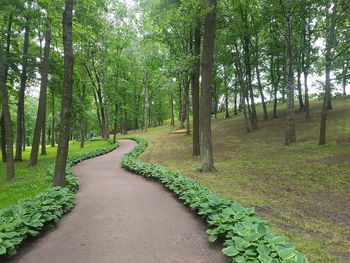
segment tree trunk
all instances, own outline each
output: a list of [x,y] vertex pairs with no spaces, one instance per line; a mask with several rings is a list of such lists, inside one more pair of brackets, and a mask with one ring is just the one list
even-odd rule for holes
[[298,96],[299,106],[299,110],[301,111],[305,110],[305,106],[303,100],[302,88],[301,85],[302,87],[301,80],[301,74],[302,74],[301,70],[298,70],[297,75],[297,84]]
[[[45,141],[41,144],[45,143],[46,144],[46,140],[43,138],[45,135],[44,131],[46,127],[43,125],[47,122],[45,121],[46,115],[46,102],[48,81],[49,59],[50,52],[51,34],[51,23],[52,19],[48,17],[48,22],[46,31],[45,36],[45,42],[44,53],[41,72],[41,82],[39,99],[39,103],[36,122],[34,132],[32,144],[31,154],[30,155],[29,166],[37,166],[39,148],[40,142],[41,133],[43,133],[42,140]],[[46,145],[45,145],[44,149],[46,153]]]
[[259,66],[257,64],[256,69],[257,79],[258,83],[258,87],[260,95],[262,100],[262,104],[264,115],[264,120],[268,120],[268,115],[267,108],[264,95],[262,86],[261,82]]
[[13,139],[12,122],[10,113],[9,100],[9,96],[6,84],[7,78],[6,69],[8,68],[4,54],[3,56],[2,44],[0,39],[0,91],[1,95],[2,109],[4,117],[5,128],[6,140],[6,155],[7,159],[6,164],[7,164],[6,177],[8,181],[14,179],[15,175],[14,159],[13,152]]
[[55,147],[55,94],[53,90],[52,93],[52,114],[51,133],[52,131],[51,138],[51,147]]
[[252,129],[254,130],[258,129],[258,122],[255,104],[254,98],[254,94],[253,90],[252,81],[251,64],[250,59],[250,54],[249,39],[245,39],[244,42],[244,52],[245,56],[244,57],[247,79],[247,98],[249,97],[251,102],[250,106],[251,110],[251,117]]
[[185,129],[185,124],[187,113],[186,114],[187,109],[186,104],[187,99],[186,98],[186,92],[184,82],[183,82],[181,86],[181,97],[182,95],[181,102],[181,106],[180,121],[180,125],[179,129]]
[[18,96],[17,115],[17,121],[16,144],[16,150],[15,161],[23,161],[22,158],[22,151],[23,135],[24,105],[25,93],[27,78],[28,53],[29,45],[29,19],[26,19],[26,23],[24,37],[23,53],[22,64],[22,70],[20,83],[20,87]]
[[192,123],[193,129],[193,156],[200,156],[200,128],[199,119],[200,97],[199,93],[200,87],[199,81],[200,71],[200,60],[201,38],[201,25],[199,20],[196,25],[194,39],[194,50],[195,62],[193,66],[192,79],[191,77],[192,95],[192,105],[193,125]]
[[347,77],[349,66],[349,62],[344,62],[343,64],[342,75],[343,79],[342,77],[342,82],[343,96],[346,96],[347,95],[346,91],[346,87],[348,82]]
[[175,120],[174,111],[174,107],[173,94],[171,94],[170,98],[170,102],[171,118],[171,122],[170,124],[171,126],[175,126]]
[[201,167],[203,172],[209,172],[215,169],[214,165],[212,147],[211,124],[211,107],[212,103],[211,90],[213,82],[213,74],[214,56],[215,42],[216,20],[216,0],[206,0],[207,4],[210,10],[206,15],[204,25],[204,37],[202,61],[202,86],[200,110],[200,145]]
[[190,135],[191,134],[190,131],[190,95],[189,91],[190,87],[190,81],[187,79],[186,78],[184,85],[185,85],[185,89],[186,107],[186,135]]
[[2,111],[0,121],[0,137],[1,135],[0,142],[1,146],[2,160],[5,164],[7,158],[6,155],[6,139],[5,128],[4,115]]
[[118,116],[117,118],[118,114],[118,104],[115,104],[115,114],[114,123],[113,138],[113,143],[116,143],[117,139],[116,140],[117,134],[117,130]]
[[310,61],[311,43],[311,34],[310,29],[308,26],[310,22],[309,20],[304,22],[306,23],[305,24],[302,31],[303,37],[302,41],[304,46],[302,54],[302,58],[301,60],[303,73],[304,77],[305,101],[305,115],[306,119],[311,119],[310,112],[309,96],[308,89],[308,77],[310,65]]
[[23,139],[22,147],[22,151],[25,152],[26,150],[26,134],[25,119],[25,110],[23,113],[23,124],[22,122],[23,128],[23,137],[22,141]]
[[45,101],[45,106],[43,114],[44,115],[43,120],[42,127],[42,131],[41,148],[41,155],[47,155],[46,144],[46,103]]
[[229,101],[228,96],[229,90],[228,86],[226,73],[224,73],[224,78],[225,94],[225,118],[230,118],[229,109]]
[[[270,60],[270,74],[271,82],[273,89],[274,97],[273,114],[273,118],[277,118],[277,102],[278,102],[277,98],[278,86],[275,77],[275,60],[273,55],[271,55]],[[279,70],[279,68],[276,69]]]
[[143,127],[145,132],[147,132],[148,124],[147,126],[148,118],[148,110],[149,106],[148,99],[148,75],[146,71],[145,70],[144,77],[144,82],[143,80],[144,88],[144,123]]
[[238,115],[237,108],[237,95],[238,95],[236,91],[234,94],[234,115]]
[[311,118],[310,113],[309,99],[308,88],[308,73],[304,71],[304,80],[305,96],[305,108],[306,116],[305,114],[306,119],[310,119]]
[[[332,51],[336,36],[335,31],[336,26],[337,10],[338,2],[337,0],[332,3],[333,4],[332,13],[330,19],[330,24],[328,28],[327,27],[326,45],[325,68],[325,77],[326,81],[325,86],[324,98],[321,117],[320,128],[319,145],[324,145],[326,142],[326,133],[327,115],[329,104],[331,93],[331,81],[330,77],[332,60],[333,60],[332,55]],[[327,10],[330,10],[330,5],[329,7]],[[327,16],[327,21],[329,18]],[[329,14],[326,15],[329,16]]]
[[289,145],[296,142],[295,125],[295,117],[294,94],[294,80],[293,61],[292,38],[292,16],[291,12],[286,11],[285,17],[286,29],[285,47],[286,49],[286,70],[287,92],[287,98],[286,109],[287,113],[286,124],[286,128],[285,145]]
[[55,170],[54,182],[54,186],[65,186],[65,174],[67,158],[68,154],[69,138],[71,121],[72,105],[73,72],[74,59],[73,54],[72,27],[73,0],[65,0],[65,9],[62,22],[63,26],[63,34],[64,56],[64,85],[65,87],[63,91],[61,109],[61,116],[60,133],[57,152]]

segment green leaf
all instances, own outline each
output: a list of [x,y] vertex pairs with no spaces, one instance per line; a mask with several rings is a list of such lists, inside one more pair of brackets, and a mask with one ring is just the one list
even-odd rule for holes
[[1,245],[0,246],[0,255],[6,254],[6,248]]
[[259,245],[257,249],[258,253],[262,256],[268,256],[270,254],[270,250],[267,246],[263,245]]
[[265,225],[266,224],[260,223],[259,222],[257,229],[258,233],[262,235],[265,235],[267,233],[267,229]]
[[272,263],[273,259],[273,258],[267,255],[262,255],[260,254],[258,258],[259,259],[261,263]]
[[210,243],[211,242],[215,242],[217,239],[217,235],[210,235],[209,238]]
[[281,236],[276,236],[272,238],[270,242],[273,244],[280,244],[285,243],[288,239],[287,237]]
[[234,246],[230,246],[226,248],[225,248],[222,250],[223,254],[224,254],[228,256],[235,256],[239,254],[239,252]]

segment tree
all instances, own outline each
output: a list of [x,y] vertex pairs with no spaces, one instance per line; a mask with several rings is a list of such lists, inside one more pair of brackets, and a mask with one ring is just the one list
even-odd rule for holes
[[30,157],[29,166],[34,166],[37,164],[39,147],[41,134],[45,130],[46,108],[46,102],[48,82],[49,60],[50,51],[51,35],[51,24],[52,20],[49,16],[47,19],[47,26],[45,36],[45,45],[43,59],[43,63],[41,71],[41,80],[40,93],[38,110],[33,139],[31,152]]
[[62,23],[63,27],[63,34],[64,56],[64,88],[61,105],[61,118],[60,131],[56,161],[55,169],[54,182],[54,186],[65,186],[65,177],[66,165],[68,153],[70,129],[71,122],[72,104],[73,74],[73,67],[74,63],[73,50],[72,27],[73,5],[74,0],[66,0],[65,3],[65,10],[64,10]]
[[333,52],[334,44],[336,40],[336,26],[337,14],[338,0],[334,1],[330,1],[329,5],[327,8],[327,20],[328,22],[326,34],[326,43],[325,66],[325,84],[324,97],[321,116],[320,128],[319,145],[322,145],[326,143],[326,124],[327,120],[328,106],[330,101],[331,91],[331,79],[330,75],[333,58]]
[[216,20],[216,0],[207,0],[206,2],[208,10],[205,18],[204,27],[203,47],[202,62],[202,83],[201,94],[200,117],[200,143],[201,163],[201,167],[203,172],[211,172],[214,168],[214,164],[212,148],[211,125],[211,107],[210,107],[212,99],[211,94],[211,90],[213,82],[213,76],[214,54],[215,42]]
[[20,87],[18,97],[17,118],[17,122],[16,145],[16,152],[15,161],[22,161],[22,145],[23,141],[24,115],[24,108],[25,92],[27,80],[28,55],[29,44],[30,24],[31,17],[26,17],[24,39],[23,49],[22,66],[22,71],[21,76]]
[[200,153],[200,134],[199,130],[200,126],[199,119],[199,111],[200,109],[199,104],[200,97],[199,93],[200,87],[199,79],[200,71],[200,60],[201,38],[201,25],[198,20],[195,28],[194,41],[194,50],[193,54],[195,58],[195,60],[191,77],[192,96],[193,118],[193,155],[197,157]]
[[15,171],[13,151],[13,139],[12,122],[10,113],[9,100],[9,96],[7,87],[6,83],[7,81],[6,70],[7,66],[6,63],[6,59],[7,59],[3,53],[1,39],[0,40],[0,87],[2,106],[2,111],[4,116],[4,120],[6,137],[6,162],[7,166],[6,175],[7,180],[13,180],[15,176]]
[[293,36],[292,25],[292,20],[293,14],[291,10],[287,7],[283,6],[285,13],[285,28],[286,26],[285,35],[286,61],[286,72],[285,72],[287,88],[287,102],[286,107],[287,113],[286,124],[286,128],[285,145],[289,145],[296,142],[295,125],[295,117],[294,94],[294,81],[293,58],[293,45],[292,40]]

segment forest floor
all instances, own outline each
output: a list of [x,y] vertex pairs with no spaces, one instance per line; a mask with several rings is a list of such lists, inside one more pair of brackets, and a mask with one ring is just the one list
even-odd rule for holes
[[73,167],[73,173],[80,179],[80,188],[77,194],[77,204],[71,212],[63,217],[55,229],[29,242],[19,250],[17,255],[4,262],[19,263],[73,263],[109,263],[113,262],[128,263],[153,263],[157,262],[168,263],[228,263],[229,259],[221,253],[222,245],[210,243],[206,231],[207,226],[201,218],[193,213],[177,199],[171,191],[167,191],[161,183],[124,170],[120,166],[122,156],[136,146],[136,142],[129,140],[121,140],[119,148],[108,154],[84,161]]
[[192,157],[192,141],[191,136],[169,133],[178,128],[167,125],[149,129],[147,133],[137,131],[129,132],[128,136],[141,136],[149,141],[149,147],[141,157],[141,161],[158,164],[169,169],[176,170],[208,187],[222,197],[236,201],[248,207],[254,206],[259,216],[270,221],[274,232],[288,236],[296,245],[298,250],[306,254],[311,263],[350,263],[350,117],[350,97],[345,97],[333,100],[333,110],[329,112],[327,131],[327,145],[318,146],[318,139],[321,102],[312,101],[311,110],[312,120],[305,120],[305,112],[296,113],[297,144],[284,147],[285,105],[279,105],[278,118],[259,122],[259,130],[246,134],[243,117],[240,115],[225,119],[221,113],[212,123],[214,160],[217,172],[203,174],[199,172],[199,157]]
[[[6,164],[0,162],[0,209],[8,207],[11,205],[17,204],[18,200],[31,197],[44,191],[48,186],[52,185],[52,178],[49,177],[47,170],[48,166],[55,162],[57,147],[47,146],[47,155],[39,155],[38,165],[34,167],[28,167],[28,163],[31,149],[29,146],[23,154],[23,162],[17,162],[15,167],[16,175],[15,179],[11,182],[6,182],[5,170]],[[70,142],[69,150],[69,154],[75,155],[84,153],[97,148],[103,148],[109,145],[109,143],[105,141],[87,141],[84,148],[80,148],[80,142]]]

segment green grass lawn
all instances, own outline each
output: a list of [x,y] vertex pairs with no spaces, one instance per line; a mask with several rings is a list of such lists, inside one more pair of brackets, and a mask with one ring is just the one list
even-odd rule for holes
[[[54,163],[57,149],[50,146],[47,147],[47,155],[39,157],[38,165],[35,167],[28,167],[28,163],[30,152],[29,146],[23,154],[24,161],[16,164],[16,176],[14,180],[10,182],[7,182],[5,177],[5,164],[1,162],[0,165],[0,209],[16,204],[18,200],[36,195],[44,190],[52,184],[52,178],[49,177],[47,173],[47,167],[53,163]],[[71,155],[81,154],[97,148],[103,148],[111,144],[105,141],[87,141],[84,148],[80,148],[80,142],[70,142],[69,153]]]
[[181,134],[170,134],[170,131],[176,129],[168,125],[149,129],[147,133],[129,132],[128,136],[141,136],[149,141],[149,147],[141,157],[142,161],[161,165],[166,168],[176,170],[208,187],[222,197],[239,202],[245,206],[255,206],[258,215],[270,221],[274,232],[288,236],[296,245],[298,250],[306,254],[311,263],[340,263],[350,262],[350,134],[350,98],[337,98],[333,103],[334,110],[329,113],[327,136],[328,143],[321,147],[317,145],[318,138],[321,104],[313,101],[311,110],[312,120],[304,120],[305,112],[297,112],[296,117],[297,122],[296,129],[298,143],[292,146],[284,146],[285,118],[285,105],[279,105],[279,118],[262,121],[262,115],[260,110],[259,130],[246,134],[243,116],[233,116],[226,120],[221,114],[212,122],[214,160],[217,172],[203,174],[198,172],[199,158],[192,156],[192,137]]

